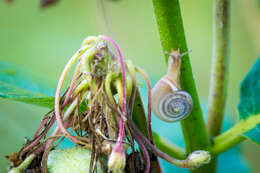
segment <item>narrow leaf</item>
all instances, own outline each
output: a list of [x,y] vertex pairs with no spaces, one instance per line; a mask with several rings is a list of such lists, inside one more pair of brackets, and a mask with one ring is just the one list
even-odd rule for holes
[[[50,88],[46,86],[44,86],[44,80],[42,79],[38,79],[32,75],[31,75],[24,70],[14,65],[7,63],[0,62],[0,98],[2,98],[14,100],[28,103],[42,106],[49,107],[49,108],[53,107],[54,101],[54,97],[55,90]],[[47,82],[45,79],[45,83]]]

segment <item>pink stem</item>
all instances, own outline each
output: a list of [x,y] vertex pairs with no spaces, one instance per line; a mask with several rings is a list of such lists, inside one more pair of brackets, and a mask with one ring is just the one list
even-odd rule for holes
[[[148,76],[143,69],[137,67],[137,71],[139,71],[144,77],[147,85],[148,95],[148,108],[147,115],[148,113],[147,117],[148,121],[147,119],[148,130],[149,138],[152,144],[154,144],[154,141],[152,133],[151,120],[151,84],[149,79]],[[155,161],[159,172],[161,173],[162,171],[157,157],[155,157]]]
[[138,144],[144,155],[145,160],[146,162],[146,166],[145,173],[149,173],[150,171],[150,159],[149,154],[144,145],[138,137],[134,134],[133,134],[135,139]]
[[150,140],[153,145],[154,142],[152,133],[151,120],[151,84],[149,79],[146,73],[140,68],[138,68],[138,70],[144,77],[147,85],[148,97],[148,106],[147,115],[148,123],[147,121],[148,127],[148,131]]
[[64,126],[60,115],[60,111],[54,111],[56,112],[55,116],[56,114],[56,118],[58,126],[68,139],[70,139],[72,142],[80,144],[81,143],[83,142],[81,142],[75,138],[68,132]]
[[[42,172],[46,173],[49,171],[45,168],[47,168],[47,158],[52,145],[57,141],[56,137],[55,139],[48,140],[45,146],[44,152],[42,158]],[[51,136],[59,135],[61,133],[60,130],[59,126],[56,126],[55,130],[52,132]],[[64,126],[67,127],[69,126],[70,119],[69,119],[65,122]]]
[[53,117],[46,129],[43,131],[41,135],[28,146],[24,149],[23,148],[23,153],[24,153],[32,148],[39,143],[41,139],[45,136],[55,121],[55,118]]
[[55,99],[55,104],[54,106],[55,114],[57,122],[58,125],[61,130],[66,136],[69,139],[73,142],[82,144],[82,142],[81,142],[72,136],[66,129],[63,124],[62,118],[61,117],[61,113],[62,109],[60,105],[60,96],[63,84],[68,72],[69,71],[71,67],[75,62],[89,47],[88,45],[84,46],[80,49],[80,50],[76,52],[68,62],[64,68],[61,75],[59,79],[58,85],[56,90]]
[[[113,44],[119,56],[120,64],[121,64],[122,76],[123,93],[123,99],[122,112],[123,116],[125,116],[126,108],[126,84],[125,69],[125,65],[122,54],[119,47],[115,41],[109,37],[104,35],[102,35],[98,36],[102,39],[106,40]],[[124,117],[121,117],[120,121],[120,125],[118,139],[118,145],[117,143],[116,148],[119,147],[121,147],[121,145],[124,135]]]
[[64,79],[68,71],[68,70],[73,63],[74,63],[75,59],[74,56],[67,64],[64,69],[60,78],[58,84],[55,97],[55,115],[57,122],[58,125],[61,130],[66,136],[69,139],[73,142],[76,143],[81,143],[80,141],[75,138],[68,132],[64,126],[63,122],[62,121],[61,115],[60,100],[60,96]]
[[62,107],[66,107],[65,106],[68,102],[72,93],[75,83],[78,77],[78,73],[80,68],[80,63],[79,63],[76,68],[74,74],[70,87],[67,95],[64,102],[63,101]]
[[44,118],[40,125],[37,129],[34,135],[33,139],[35,139],[38,135],[43,126],[48,122],[49,118],[50,117],[46,117],[45,120]]

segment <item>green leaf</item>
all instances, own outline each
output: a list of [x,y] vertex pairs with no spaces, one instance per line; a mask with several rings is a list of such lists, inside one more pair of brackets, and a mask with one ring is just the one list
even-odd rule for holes
[[36,105],[44,106],[47,107],[52,108],[54,104],[54,96],[55,90],[51,89],[49,89],[51,88],[46,86],[47,81],[42,79],[40,79],[30,74],[24,70],[14,65],[7,63],[0,62],[0,98],[10,99],[12,100],[24,102]]
[[243,80],[241,84],[240,93],[240,102],[238,106],[240,121],[249,122],[251,122],[250,125],[248,123],[248,127],[252,125],[253,128],[248,131],[246,131],[243,135],[247,137],[253,141],[259,144],[260,144],[260,56],[249,72]]
[[134,122],[138,128],[147,138],[149,137],[147,128],[146,117],[144,108],[140,92],[137,88],[134,104],[133,109],[133,114],[132,112],[133,117],[132,118]]

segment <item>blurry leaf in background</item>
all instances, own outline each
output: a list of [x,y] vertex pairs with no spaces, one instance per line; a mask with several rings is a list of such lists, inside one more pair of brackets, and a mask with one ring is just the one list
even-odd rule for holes
[[259,118],[256,119],[259,123],[256,127],[250,130],[244,134],[244,135],[253,141],[259,144],[260,144],[260,60],[260,56],[244,79],[241,84],[240,93],[240,102],[238,107],[240,116],[240,120],[248,119],[249,118],[255,116],[259,117]]
[[37,80],[31,75],[30,75],[23,70],[16,66],[11,64],[7,63],[0,62],[0,97],[17,101],[25,102],[28,103],[47,107],[52,108],[54,103],[54,97],[55,90],[53,90],[44,85],[44,81],[41,79],[37,79]]

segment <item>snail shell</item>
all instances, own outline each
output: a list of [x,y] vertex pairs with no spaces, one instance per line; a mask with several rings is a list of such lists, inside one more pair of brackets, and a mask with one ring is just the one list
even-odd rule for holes
[[182,90],[179,84],[180,65],[181,63],[180,58],[185,54],[180,54],[179,51],[172,51],[169,58],[169,65],[167,74],[160,79],[156,84],[152,90],[152,110],[157,117],[164,121],[171,122],[179,121],[187,117],[190,113],[192,109],[193,104],[191,96],[186,92]]

